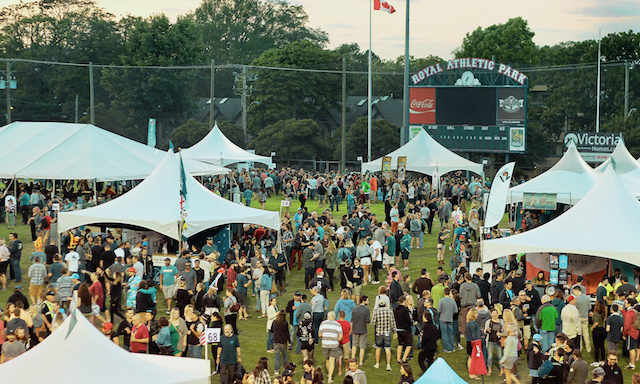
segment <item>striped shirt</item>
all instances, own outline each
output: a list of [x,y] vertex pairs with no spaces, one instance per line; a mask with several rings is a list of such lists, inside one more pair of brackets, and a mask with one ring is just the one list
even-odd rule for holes
[[341,325],[337,321],[333,320],[325,320],[320,324],[319,331],[319,335],[321,335],[322,343],[322,348],[335,348],[339,346],[340,336],[342,329]]
[[30,278],[30,284],[36,286],[44,284],[45,277],[47,273],[47,269],[43,264],[39,263],[34,263],[29,267],[28,274]]

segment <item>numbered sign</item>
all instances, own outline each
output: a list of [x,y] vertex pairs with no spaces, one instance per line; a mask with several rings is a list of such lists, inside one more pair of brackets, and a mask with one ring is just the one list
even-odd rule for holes
[[281,200],[281,207],[289,207],[290,205],[290,201],[285,199],[286,200]]
[[221,334],[221,328],[207,328],[204,333],[206,341],[206,343],[210,344],[214,343],[218,343],[220,342]]

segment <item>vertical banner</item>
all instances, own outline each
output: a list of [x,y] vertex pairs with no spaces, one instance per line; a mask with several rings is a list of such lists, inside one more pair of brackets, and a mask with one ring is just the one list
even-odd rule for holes
[[152,118],[149,118],[148,123],[148,134],[147,145],[155,148],[156,144],[156,119]]
[[410,87],[409,96],[409,109],[410,117],[409,124],[436,124],[436,89],[432,87]]
[[401,180],[405,180],[406,176],[406,160],[407,160],[406,156],[399,156],[397,159],[397,164],[398,180],[403,181]]
[[439,195],[440,191],[440,176],[438,172],[436,170],[432,175],[432,189],[436,191]]
[[495,176],[491,188],[488,201],[485,219],[484,227],[490,228],[498,224],[504,215],[507,198],[515,162],[511,162],[502,166]]
[[388,179],[386,180],[390,179],[392,174],[391,169],[391,164],[392,158],[389,156],[385,156],[383,157],[382,158],[382,168],[381,170],[383,178]]

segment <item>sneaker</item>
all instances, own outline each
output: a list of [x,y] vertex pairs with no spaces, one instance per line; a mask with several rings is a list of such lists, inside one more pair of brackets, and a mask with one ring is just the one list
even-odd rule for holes
[[628,364],[625,368],[625,369],[631,370],[635,370],[636,366],[635,368],[635,365]]
[[462,345],[460,344],[458,344],[458,348],[459,350],[463,350],[464,349]]
[[374,368],[378,369],[379,367],[379,363],[376,363],[374,366]]
[[389,364],[387,364],[386,371],[391,371],[391,365]]
[[592,367],[597,367],[599,366],[599,362],[594,362],[589,365]]
[[268,353],[274,353],[274,350],[272,349],[265,351]]

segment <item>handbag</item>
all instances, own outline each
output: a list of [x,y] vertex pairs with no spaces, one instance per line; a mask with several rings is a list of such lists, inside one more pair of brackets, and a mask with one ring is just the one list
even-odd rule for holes
[[158,346],[160,355],[168,355],[170,356],[174,354],[174,350],[172,346],[171,345],[169,346]]

